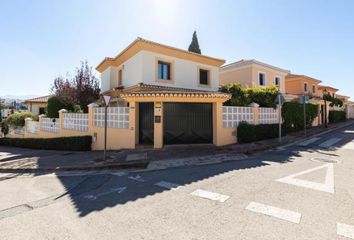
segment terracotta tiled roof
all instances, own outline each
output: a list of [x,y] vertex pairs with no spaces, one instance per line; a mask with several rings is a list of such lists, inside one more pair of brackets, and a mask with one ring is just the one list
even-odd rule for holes
[[114,89],[110,91],[101,94],[108,94],[112,96],[121,97],[134,97],[132,96],[141,97],[148,97],[152,96],[167,97],[200,97],[223,98],[230,98],[231,96],[230,94],[213,91],[205,91],[192,89],[182,88],[171,87],[155,85],[145,84],[141,83],[127,88],[122,88]]
[[45,96],[29,99],[25,100],[25,103],[47,103],[49,98],[53,95],[47,95],[49,96]]
[[294,79],[298,78],[302,78],[314,81],[314,82],[321,83],[322,81],[305,75],[292,74],[288,74],[285,79],[286,80]]
[[330,86],[320,85],[319,84],[318,89],[330,89],[336,91],[338,91],[338,89]]

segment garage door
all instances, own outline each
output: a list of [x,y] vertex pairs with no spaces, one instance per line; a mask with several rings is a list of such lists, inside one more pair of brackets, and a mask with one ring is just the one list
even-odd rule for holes
[[212,104],[198,103],[163,103],[163,117],[164,139],[164,144],[180,144],[203,143],[212,143]]

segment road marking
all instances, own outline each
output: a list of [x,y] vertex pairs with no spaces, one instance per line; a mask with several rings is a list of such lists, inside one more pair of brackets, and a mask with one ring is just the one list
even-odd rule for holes
[[112,188],[108,191],[96,194],[96,195],[91,194],[89,195],[85,195],[84,197],[85,199],[93,201],[102,196],[107,195],[112,193],[116,193],[120,194],[128,188],[126,187],[120,187],[116,188]]
[[354,132],[353,130],[345,130],[344,133],[349,133],[353,134]]
[[271,206],[260,203],[254,202],[252,202],[245,208],[253,212],[260,213],[277,218],[291,222],[296,223],[300,223],[301,217],[301,213],[296,212]]
[[197,196],[203,198],[210,199],[208,200],[218,201],[223,203],[224,202],[228,199],[229,199],[229,196],[216,193],[203,190],[199,189],[198,189],[191,193],[191,195]]
[[332,138],[320,144],[319,147],[327,148],[342,140],[341,138]]
[[[293,185],[297,186],[311,189],[330,193],[334,194],[334,170],[333,163],[329,163],[324,165],[306,170],[283,178],[277,179],[276,181]],[[297,179],[296,178],[296,177],[312,172],[316,171],[323,168],[327,168],[325,184],[305,180]]]
[[125,176],[128,174],[125,172],[114,172],[110,174],[112,175],[119,176],[120,177]]
[[309,139],[298,144],[296,145],[301,146],[307,146],[319,140],[321,138],[317,137],[315,137],[310,139]]
[[341,223],[337,223],[337,235],[338,235],[349,238],[354,239],[354,226]]
[[155,184],[155,185],[160,187],[172,190],[176,190],[181,186],[177,184],[164,181],[162,181]]
[[143,179],[140,175],[135,175],[137,176],[132,176],[128,177],[129,179],[140,182],[145,182],[147,181]]

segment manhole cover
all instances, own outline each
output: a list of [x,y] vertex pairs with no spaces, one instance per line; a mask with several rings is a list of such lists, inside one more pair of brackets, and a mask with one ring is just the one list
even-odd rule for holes
[[314,157],[316,158],[311,158],[311,161],[319,162],[332,163],[338,163],[341,161],[338,159],[328,158]]

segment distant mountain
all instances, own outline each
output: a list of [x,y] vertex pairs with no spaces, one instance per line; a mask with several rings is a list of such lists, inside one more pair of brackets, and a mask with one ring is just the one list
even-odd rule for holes
[[3,95],[5,96],[0,96],[1,99],[15,99],[24,100],[33,98],[38,97],[40,96],[38,95]]

